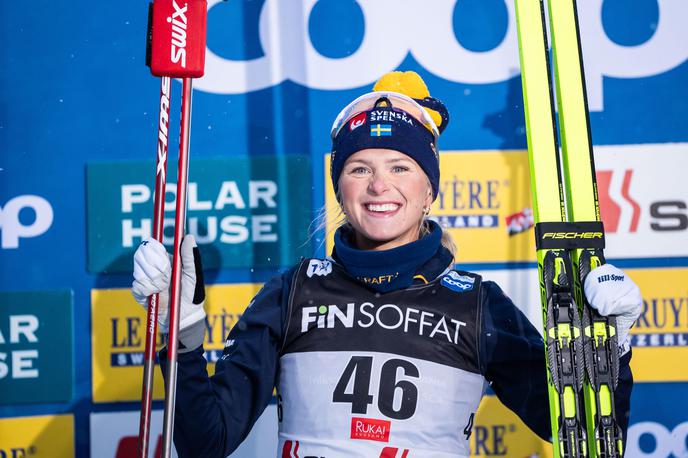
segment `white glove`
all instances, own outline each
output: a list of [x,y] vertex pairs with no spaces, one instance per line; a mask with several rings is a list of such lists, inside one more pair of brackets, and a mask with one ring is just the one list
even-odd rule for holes
[[630,347],[628,336],[630,329],[638,318],[642,310],[643,302],[639,288],[623,271],[610,264],[605,264],[592,270],[584,280],[584,293],[591,306],[599,311],[602,316],[616,315],[616,328],[618,344],[622,354],[627,352]]
[[[143,241],[136,251],[134,257],[134,279],[131,290],[135,300],[146,309],[148,305],[148,297],[159,292],[158,319],[161,332],[168,333],[168,308],[170,291],[171,271],[170,256],[163,245],[155,239],[150,238]],[[205,296],[199,252],[193,235],[185,235],[181,245],[181,296],[179,316],[180,320],[179,326],[180,332],[205,319],[204,302]],[[200,278],[197,283],[197,272]]]

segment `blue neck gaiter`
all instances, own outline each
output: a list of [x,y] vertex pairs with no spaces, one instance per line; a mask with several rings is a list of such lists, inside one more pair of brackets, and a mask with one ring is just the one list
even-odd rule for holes
[[355,248],[352,230],[346,226],[337,230],[334,237],[334,243],[333,258],[345,268],[349,274],[365,284],[371,289],[382,293],[405,288],[412,285],[415,277],[421,284],[431,281],[444,271],[454,258],[449,251],[441,245],[442,230],[434,221],[428,221],[430,233],[418,240],[392,249],[381,251],[362,250]]

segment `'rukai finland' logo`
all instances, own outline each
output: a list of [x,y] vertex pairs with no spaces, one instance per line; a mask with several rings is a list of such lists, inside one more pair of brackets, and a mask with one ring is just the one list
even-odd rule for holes
[[443,277],[441,281],[442,285],[454,291],[459,292],[466,292],[472,290],[474,286],[475,280],[474,278],[467,276],[461,275],[454,271],[450,271],[448,274]]
[[351,421],[351,439],[355,439],[370,440],[384,442],[389,442],[389,439],[391,427],[391,422],[387,420],[374,419],[370,418],[353,417]]

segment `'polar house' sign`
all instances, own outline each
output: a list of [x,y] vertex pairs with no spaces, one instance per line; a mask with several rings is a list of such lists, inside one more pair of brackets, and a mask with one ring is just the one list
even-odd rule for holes
[[[279,267],[293,263],[301,256],[306,254],[304,240],[310,220],[310,166],[305,156],[264,156],[255,158],[239,157],[195,160],[190,169],[187,206],[187,232],[195,235],[202,252],[205,268]],[[153,162],[90,163],[87,168],[88,230],[88,270],[95,273],[130,272],[132,268],[132,255],[138,244],[152,233],[154,183],[152,179]],[[164,243],[169,246],[173,244],[174,207],[176,188],[175,176],[169,176],[166,193]],[[289,203],[299,202],[298,206]]]
[[71,400],[73,380],[72,311],[73,298],[71,290],[27,292],[0,292],[0,405],[10,405],[34,403],[67,402]]

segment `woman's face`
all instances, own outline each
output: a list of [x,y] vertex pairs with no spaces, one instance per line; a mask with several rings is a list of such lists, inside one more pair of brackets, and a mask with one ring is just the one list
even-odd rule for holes
[[398,151],[387,149],[366,149],[357,152],[349,157],[345,163],[339,179],[339,190],[343,209],[350,224],[354,228],[357,246],[361,249],[378,250],[386,250],[409,243],[418,239],[420,225],[424,216],[424,208],[429,208],[432,202],[432,191],[427,177],[421,168],[412,158]]

